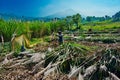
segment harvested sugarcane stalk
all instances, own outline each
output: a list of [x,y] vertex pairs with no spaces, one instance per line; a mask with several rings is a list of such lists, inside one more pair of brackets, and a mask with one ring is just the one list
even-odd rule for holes
[[44,66],[43,65],[45,62],[45,60],[44,60],[40,62],[34,66],[32,71],[31,74],[35,74],[39,69],[39,68],[43,68]]
[[[13,72],[13,74],[12,73],[8,75],[14,77],[13,75],[17,75],[21,76],[21,74],[17,74],[22,70],[21,68],[25,68],[27,72],[24,74],[26,74],[35,78],[34,79],[30,78],[29,79],[33,80],[37,80],[41,79],[46,80],[54,79],[63,80],[100,80],[104,80],[108,78],[110,79],[119,80],[120,76],[119,77],[120,71],[120,67],[119,69],[120,61],[120,55],[119,49],[108,48],[106,49],[101,49],[95,52],[91,55],[92,54],[89,54],[89,48],[81,46],[79,46],[73,43],[68,43],[61,45],[55,49],[50,52],[40,53],[33,53],[32,56],[28,57],[19,58],[17,57],[16,59],[12,58],[6,58],[6,60],[14,60],[8,65],[10,65],[9,69],[4,68],[1,66],[3,68],[0,68],[1,69],[11,70],[12,68]],[[20,68],[20,71],[17,72],[17,71],[16,70]],[[16,76],[16,79],[18,79],[18,76]],[[66,78],[64,77],[63,76],[63,75],[67,77]],[[15,71],[17,73],[14,73]],[[9,78],[5,79],[7,80]],[[23,74],[22,76],[24,77]],[[88,52],[86,52],[87,50]]]
[[108,71],[109,75],[111,79],[112,80],[120,80],[116,75]]
[[23,62],[27,60],[28,59],[21,59],[23,60],[14,61],[17,63],[13,65],[7,68],[11,69],[9,68],[14,68],[14,67],[22,65]]
[[56,66],[61,63],[59,62],[55,64],[53,64],[51,63],[53,62],[49,63],[49,65],[41,71],[36,74],[35,75],[36,78],[39,78],[39,76],[44,74],[45,72],[46,71],[52,67]]

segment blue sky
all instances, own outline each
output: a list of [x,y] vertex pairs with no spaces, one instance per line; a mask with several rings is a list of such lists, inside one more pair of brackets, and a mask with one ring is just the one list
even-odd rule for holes
[[119,11],[120,11],[120,0],[0,0],[0,13],[12,13],[12,14],[28,16],[37,17],[45,16],[58,12],[63,11],[68,9],[72,9],[76,12],[80,13],[86,16],[99,16],[110,15],[110,16],[114,14]]

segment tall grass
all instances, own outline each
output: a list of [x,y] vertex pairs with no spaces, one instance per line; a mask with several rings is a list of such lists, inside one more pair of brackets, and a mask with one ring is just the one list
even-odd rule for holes
[[36,38],[41,37],[46,35],[50,35],[53,31],[56,32],[60,29],[63,30],[65,30],[66,26],[65,22],[61,20],[59,21],[53,22],[55,21],[45,22],[37,21],[29,23],[32,25],[30,25],[30,29],[32,33],[31,32],[32,37]]
[[11,39],[12,35],[14,32],[16,28],[15,23],[11,21],[12,22],[6,22],[2,20],[0,22],[0,35],[3,35],[4,41],[9,41]]
[[24,34],[28,35],[29,31],[30,31],[29,27],[26,26],[27,23],[15,21],[14,20],[8,21],[0,20],[0,35],[3,35],[4,39],[5,43],[6,42],[10,41],[14,33],[15,34],[18,36],[22,34]]
[[38,38],[42,37],[46,35],[50,35],[53,31],[57,32],[59,29],[64,30],[66,26],[65,22],[63,21],[65,20],[53,21],[48,22],[36,21],[27,22],[23,21],[24,22],[12,20],[8,21],[5,21],[1,19],[0,22],[0,35],[3,35],[4,38],[4,42],[5,41],[7,42],[11,40],[12,36],[14,33],[18,35],[16,36],[22,35],[20,34],[25,34],[29,39],[32,38]]
[[[65,20],[51,21],[47,22],[39,21],[33,21],[29,22],[23,21],[14,21],[16,20],[5,21],[1,19],[0,20],[0,35],[3,35],[4,39],[5,42],[6,40],[6,42],[11,40],[13,34],[16,33],[17,35],[18,36],[22,34],[25,34],[29,39],[32,38],[38,38],[48,35],[50,35],[53,31],[56,32],[59,30],[62,30],[63,31],[67,29],[67,25]],[[97,31],[107,30],[108,31],[112,29],[113,30],[115,30],[120,29],[120,22],[115,22],[105,21],[103,22],[87,23],[88,24],[81,25],[81,30],[86,31],[91,28],[92,30]],[[71,28],[72,30],[72,27]]]

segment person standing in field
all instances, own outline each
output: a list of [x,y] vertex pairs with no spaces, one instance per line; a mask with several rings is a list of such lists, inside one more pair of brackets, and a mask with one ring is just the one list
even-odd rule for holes
[[63,35],[61,31],[59,31],[58,34],[58,40],[60,46],[63,42]]

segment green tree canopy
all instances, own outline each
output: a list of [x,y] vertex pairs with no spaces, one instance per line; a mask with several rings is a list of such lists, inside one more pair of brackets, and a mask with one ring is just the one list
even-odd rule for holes
[[80,24],[82,19],[80,14],[77,13],[76,15],[73,15],[72,19],[73,17],[73,21],[77,27],[78,28]]

